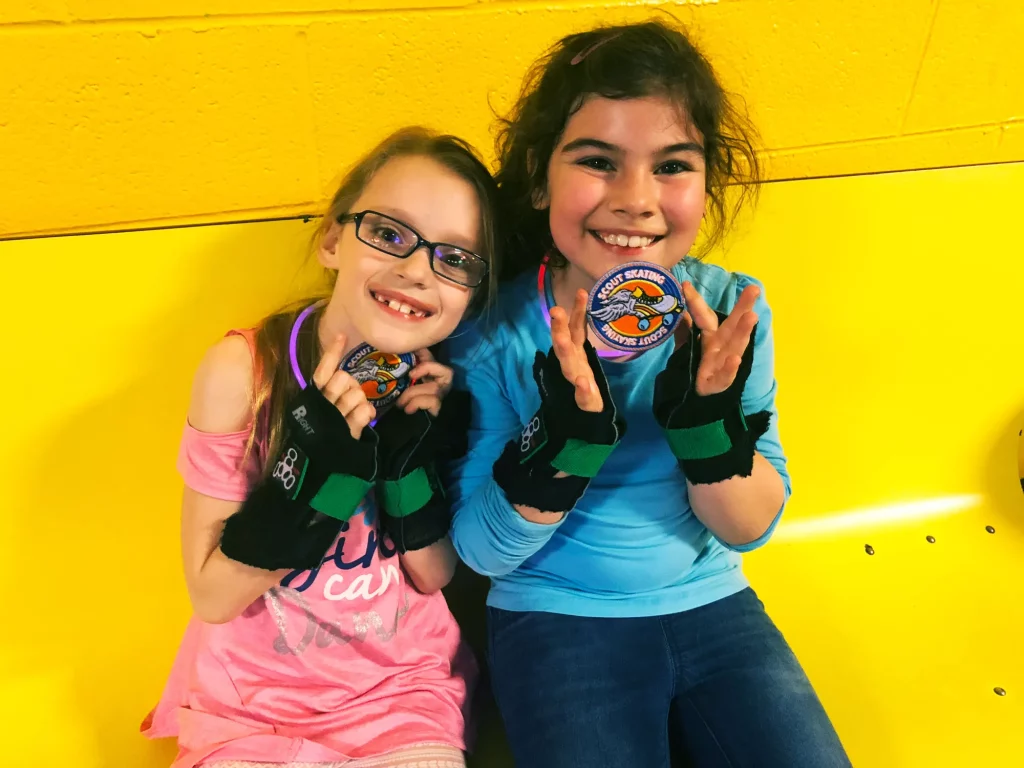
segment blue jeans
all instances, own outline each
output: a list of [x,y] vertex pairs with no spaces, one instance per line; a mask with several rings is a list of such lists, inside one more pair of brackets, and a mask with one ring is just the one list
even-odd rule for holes
[[488,608],[488,640],[492,685],[516,765],[522,768],[666,768],[670,766],[778,768],[831,768],[851,765],[832,725],[798,661],[750,588],[714,603],[674,615],[644,618],[587,618],[537,612],[513,612]]

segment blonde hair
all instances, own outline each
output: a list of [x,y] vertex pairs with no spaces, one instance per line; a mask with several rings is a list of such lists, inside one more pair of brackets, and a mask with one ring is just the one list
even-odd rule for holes
[[[496,186],[489,171],[469,144],[460,138],[415,126],[401,129],[387,137],[355,164],[344,177],[314,233],[312,245],[315,252],[339,217],[348,214],[372,178],[389,161],[399,157],[420,156],[433,159],[471,184],[478,195],[481,213],[480,228],[481,255],[488,260],[490,268],[486,282],[476,290],[470,304],[470,312],[479,312],[495,293],[499,268],[497,247]],[[285,404],[298,393],[299,387],[291,370],[289,352],[290,333],[296,319],[304,308],[329,294],[321,294],[285,307],[260,321],[255,334],[256,362],[251,400],[252,422],[247,444],[247,453],[253,449],[265,429],[266,456],[274,456],[280,450],[283,434]],[[298,339],[297,354],[300,364],[311,374],[319,354],[316,333],[317,322],[324,309],[320,306],[304,323]]]

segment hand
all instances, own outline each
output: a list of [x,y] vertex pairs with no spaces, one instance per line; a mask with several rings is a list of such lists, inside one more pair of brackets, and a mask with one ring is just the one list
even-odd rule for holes
[[751,340],[751,334],[758,321],[758,317],[753,308],[760,293],[758,286],[749,286],[743,290],[731,313],[720,324],[718,315],[707,304],[688,280],[682,287],[687,309],[682,316],[676,335],[677,349],[689,339],[693,324],[699,329],[702,344],[700,364],[697,371],[694,384],[696,393],[701,396],[723,393],[735,380],[743,354]]
[[576,404],[583,411],[598,413],[604,409],[604,403],[588,360],[583,345],[587,337],[586,322],[587,293],[580,289],[576,295],[571,317],[567,315],[564,309],[557,307],[551,309],[551,330],[553,350],[560,364],[562,374],[574,387]]
[[442,400],[451,389],[453,378],[452,369],[436,361],[428,349],[422,349],[415,352],[417,364],[409,373],[410,379],[416,383],[406,389],[395,403],[409,415],[418,410],[425,410],[436,417],[440,410]]
[[353,438],[358,440],[363,430],[376,416],[376,410],[368,400],[359,383],[348,373],[339,368],[343,354],[346,348],[346,338],[344,334],[339,334],[326,350],[313,374],[312,381],[328,401],[332,403],[345,418]]

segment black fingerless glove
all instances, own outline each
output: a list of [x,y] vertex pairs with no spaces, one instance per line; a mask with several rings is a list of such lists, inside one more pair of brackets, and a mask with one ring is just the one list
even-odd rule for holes
[[[541,395],[541,406],[522,433],[509,442],[494,465],[494,477],[510,503],[534,508],[547,512],[568,512],[575,506],[596,474],[625,434],[626,423],[617,412],[597,354],[588,340],[584,347],[604,404],[600,413],[584,412],[576,405],[574,385],[565,379],[553,348],[545,355],[537,351],[533,373]],[[565,472],[569,477],[555,478],[557,472]]]
[[[756,440],[768,429],[770,413],[765,411],[750,415],[744,415],[741,405],[742,392],[753,364],[755,327],[743,356],[734,382],[720,394],[698,396],[693,385],[701,359],[700,331],[694,327],[689,340],[674,351],[665,368],[656,378],[653,409],[655,417],[664,430],[671,448],[688,480],[694,484],[711,484],[737,476],[749,476],[752,471]],[[718,313],[720,323],[726,319],[725,315]]]
[[240,509],[225,522],[220,545],[226,556],[244,564],[269,570],[288,569],[304,570],[317,567],[338,534],[343,522],[352,517],[377,475],[376,434],[366,427],[359,440],[354,439],[344,417],[322,394],[316,386],[310,384],[288,405],[285,417],[286,438],[270,473],[252,490]]
[[451,392],[443,401],[437,418],[422,409],[409,414],[397,406],[381,417],[376,426],[379,441],[378,454],[380,468],[377,484],[380,530],[387,534],[399,553],[425,548],[448,535],[451,522],[450,505],[438,480],[437,469],[442,463],[462,456],[466,453],[469,421],[469,395],[464,392]]

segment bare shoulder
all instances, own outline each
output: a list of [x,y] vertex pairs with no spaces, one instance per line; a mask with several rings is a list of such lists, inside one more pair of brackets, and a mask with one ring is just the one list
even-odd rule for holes
[[193,382],[188,418],[191,425],[197,430],[216,433],[233,432],[245,429],[251,421],[251,397],[254,380],[253,362],[248,344],[242,336],[232,335],[222,339],[208,349],[197,369]]

